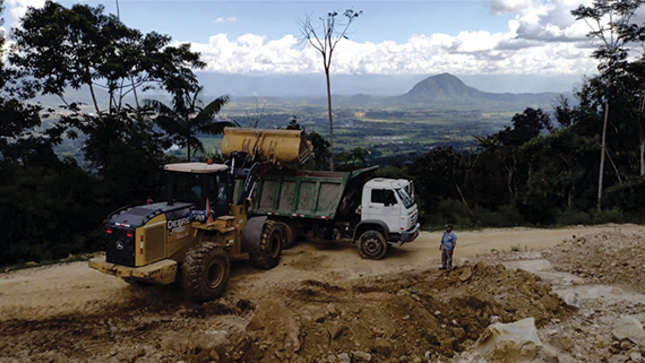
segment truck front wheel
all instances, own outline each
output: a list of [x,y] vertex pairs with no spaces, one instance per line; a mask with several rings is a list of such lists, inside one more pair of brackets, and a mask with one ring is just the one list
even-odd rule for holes
[[250,260],[254,267],[267,270],[276,266],[279,262],[281,254],[284,237],[282,229],[280,225],[274,221],[266,219],[260,239],[259,251],[255,253],[249,253]]
[[382,259],[387,251],[387,243],[382,233],[372,230],[370,230],[365,232],[359,237],[358,242],[358,248],[360,256],[365,259],[371,259],[375,260]]
[[223,247],[215,243],[209,242],[196,246],[190,250],[182,261],[180,268],[180,285],[190,300],[199,301],[205,301],[214,299],[220,296],[224,289],[228,281],[230,272],[230,263],[227,255]]

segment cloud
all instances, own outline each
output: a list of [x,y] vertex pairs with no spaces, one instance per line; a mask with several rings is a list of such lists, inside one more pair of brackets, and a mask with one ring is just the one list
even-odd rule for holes
[[[404,43],[389,41],[379,43],[344,40],[339,43],[333,57],[332,69],[335,74],[430,74],[444,72],[463,74],[514,74],[569,75],[589,74],[595,72],[597,63],[590,56],[593,49],[586,35],[590,30],[584,22],[576,22],[570,11],[580,5],[581,0],[490,0],[490,11],[495,14],[514,15],[504,32],[465,31],[455,35],[439,34],[414,34]],[[209,71],[228,73],[322,73],[322,61],[320,55],[312,47],[290,34],[276,40],[270,40],[261,35],[247,34],[231,40],[225,33],[212,36],[207,44],[193,43],[194,49],[200,51]],[[584,5],[590,5],[592,0],[582,0]]]
[[19,19],[23,17],[29,7],[40,8],[44,6],[46,0],[5,0],[5,5],[9,13],[14,20],[13,24],[10,25],[13,27],[19,25]]
[[[516,36],[515,32],[498,33],[478,32],[463,32],[455,36],[440,34],[425,35],[419,34],[411,36],[407,42],[400,44],[392,41],[360,43],[345,39],[339,43],[334,53],[332,67],[334,74],[431,74],[445,72],[461,74],[536,74],[544,75],[589,73],[594,71],[596,63],[590,56],[591,49],[574,42],[553,42]],[[225,34],[218,34],[211,37],[206,44],[193,43],[193,49],[200,52],[208,71],[223,73],[270,73],[287,74],[318,73],[323,71],[320,54],[310,46],[304,45],[293,35],[288,35],[276,40],[268,40],[265,36],[247,34],[232,40]]]
[[[490,0],[490,12],[511,17],[506,30],[500,32],[478,31],[465,31],[456,35],[440,34],[413,34],[404,42],[385,41],[380,43],[345,40],[341,41],[333,57],[332,71],[336,74],[434,74],[444,72],[460,74],[517,74],[566,75],[587,74],[595,72],[597,62],[590,57],[594,47],[586,36],[590,30],[584,22],[576,22],[570,11],[581,4],[589,6],[592,0]],[[211,35],[207,43],[192,43],[193,50],[200,52],[208,71],[226,73],[254,73],[297,74],[322,72],[322,61],[318,52],[295,35],[287,34],[278,39],[269,39],[266,35],[249,33],[232,39],[225,33]],[[15,20],[24,15],[28,6],[42,6],[45,0],[6,0],[5,4]],[[238,21],[235,16],[215,18],[214,23],[230,23]]]
[[213,23],[233,23],[237,21],[237,18],[234,16],[223,18],[225,17],[219,17],[214,20]]

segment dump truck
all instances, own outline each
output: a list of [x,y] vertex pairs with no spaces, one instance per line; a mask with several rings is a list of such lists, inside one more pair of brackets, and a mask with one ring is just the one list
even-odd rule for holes
[[389,247],[393,245],[400,246],[415,239],[419,235],[418,209],[414,199],[413,185],[411,181],[400,179],[372,178],[377,166],[351,172],[295,171],[286,169],[278,170],[264,174],[258,178],[257,187],[250,214],[257,216],[264,215],[282,230],[285,237],[283,248],[290,248],[299,237],[329,241],[350,241],[356,244],[361,257],[368,259],[380,259],[384,257]]
[[279,263],[284,237],[284,227],[265,217],[248,215],[248,209],[251,204],[249,197],[260,175],[272,169],[291,164],[304,164],[311,155],[311,145],[301,130],[267,130],[227,128],[224,133],[223,148],[226,152],[227,162],[222,164],[188,162],[164,165],[163,169],[166,181],[166,201],[121,208],[108,215],[106,229],[106,256],[89,260],[89,266],[106,274],[119,277],[131,284],[149,284],[168,285],[177,282],[188,298],[197,301],[204,301],[216,298],[222,293],[229,279],[231,259],[248,258],[256,268],[271,269]]

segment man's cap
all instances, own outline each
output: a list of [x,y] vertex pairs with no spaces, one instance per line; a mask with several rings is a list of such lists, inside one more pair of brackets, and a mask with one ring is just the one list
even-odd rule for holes
[[453,224],[446,224],[445,228],[446,227],[452,229],[453,228]]

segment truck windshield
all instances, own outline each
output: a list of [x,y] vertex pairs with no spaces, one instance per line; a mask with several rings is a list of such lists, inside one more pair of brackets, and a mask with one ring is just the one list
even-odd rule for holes
[[399,197],[405,208],[409,208],[414,205],[414,200],[404,188],[400,188],[402,189],[396,189],[396,191],[399,196]]

